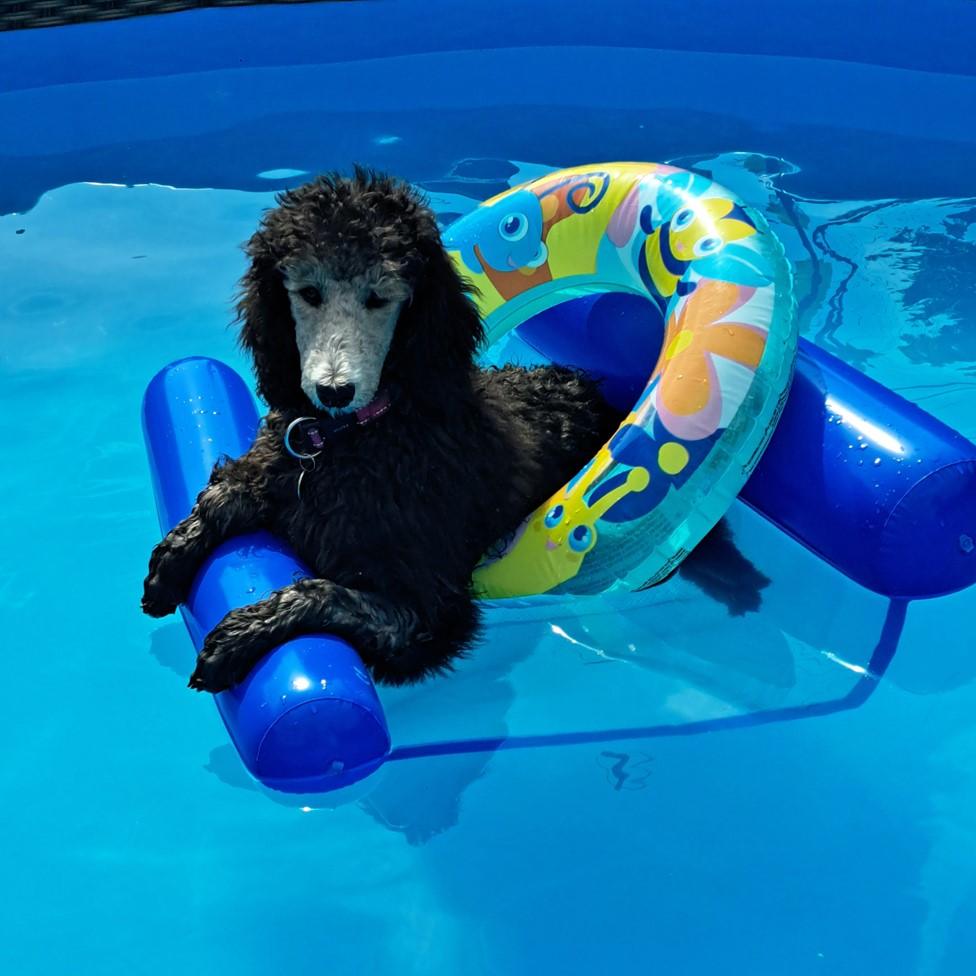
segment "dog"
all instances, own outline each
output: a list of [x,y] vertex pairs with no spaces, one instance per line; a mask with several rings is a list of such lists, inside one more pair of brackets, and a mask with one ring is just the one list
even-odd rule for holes
[[[190,515],[155,546],[144,585],[142,608],[153,617],[171,613],[183,601],[202,562],[220,543],[237,534],[264,528],[283,538],[315,573],[225,617],[206,638],[189,683],[195,689],[219,692],[241,681],[264,654],[285,640],[308,632],[330,632],[354,645],[377,682],[407,684],[447,670],[477,639],[480,614],[471,590],[471,574],[484,553],[577,472],[613,432],[621,418],[601,398],[597,381],[564,367],[479,369],[474,358],[485,334],[469,288],[445,253],[434,214],[411,185],[359,168],[352,177],[329,174],[281,195],[245,248],[250,261],[238,306],[241,344],[253,359],[259,393],[270,409],[248,453],[218,465]],[[293,454],[318,454],[313,464]]]

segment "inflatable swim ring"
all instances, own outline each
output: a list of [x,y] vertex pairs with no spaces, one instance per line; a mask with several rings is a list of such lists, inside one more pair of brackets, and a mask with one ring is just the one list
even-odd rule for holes
[[486,557],[473,575],[476,593],[488,599],[546,593],[590,593],[650,586],[664,579],[722,516],[749,477],[771,435],[787,395],[798,345],[790,268],[781,247],[762,216],[709,178],[670,166],[651,163],[609,163],[558,171],[495,197],[450,227],[444,241],[460,272],[476,285],[489,342],[494,342],[531,317],[554,306],[593,292],[631,292],[647,297],[665,322],[664,340],[655,362],[646,363],[647,385],[614,436],[578,474],[537,509],[499,549]]

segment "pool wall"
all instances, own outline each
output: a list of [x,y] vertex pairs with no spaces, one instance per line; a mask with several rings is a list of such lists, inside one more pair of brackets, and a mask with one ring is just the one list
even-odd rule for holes
[[[0,130],[17,135],[0,143],[0,213],[29,209],[46,187],[81,181],[268,189],[257,174],[283,164],[315,171],[328,158],[388,165],[415,182],[445,171],[458,144],[490,157],[491,134],[499,124],[509,127],[513,151],[527,158],[544,130],[558,166],[594,157],[594,146],[614,144],[617,157],[643,159],[714,151],[717,146],[754,145],[775,133],[784,157],[799,156],[811,138],[833,147],[823,165],[795,181],[796,188],[827,196],[840,183],[850,193],[920,196],[929,191],[962,195],[976,103],[976,65],[970,42],[976,34],[976,3],[946,0],[919,6],[905,2],[863,3],[753,0],[703,7],[667,0],[578,9],[550,0],[534,4],[532,20],[511,0],[481,8],[438,2],[364,3],[232,8],[0,35]],[[390,131],[391,142],[379,143],[366,130]],[[416,130],[412,139],[396,141],[404,125]],[[863,167],[872,155],[884,165]]]

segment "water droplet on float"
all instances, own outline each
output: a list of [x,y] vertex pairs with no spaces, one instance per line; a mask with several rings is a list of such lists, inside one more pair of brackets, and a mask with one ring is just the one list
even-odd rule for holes
[[959,546],[962,552],[967,554],[971,553],[976,546],[972,537],[966,534],[962,534],[959,538]]
[[859,449],[862,450],[866,449],[869,445],[865,442],[863,442],[859,444]]
[[874,459],[873,463],[876,467],[877,466],[881,464],[881,459],[882,458],[878,457]]

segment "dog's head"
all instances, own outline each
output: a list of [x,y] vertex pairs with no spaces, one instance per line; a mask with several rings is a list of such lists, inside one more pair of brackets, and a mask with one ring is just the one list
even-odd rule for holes
[[455,378],[467,374],[483,334],[481,321],[469,298],[469,289],[445,254],[433,212],[407,183],[356,168],[353,178],[329,174],[279,196],[277,207],[267,213],[246,248],[251,264],[244,278],[239,306],[242,343],[254,359],[259,391],[271,407],[284,410],[338,412],[357,410],[370,402],[383,384],[391,384],[410,395],[434,397]]

